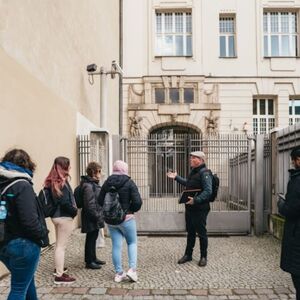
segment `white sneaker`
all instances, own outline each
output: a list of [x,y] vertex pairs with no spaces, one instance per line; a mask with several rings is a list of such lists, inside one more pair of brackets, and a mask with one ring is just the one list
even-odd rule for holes
[[127,277],[125,272],[124,272],[121,274],[116,273],[114,280],[116,283],[119,283],[126,279]]
[[136,282],[137,282],[138,279],[137,272],[132,270],[133,269],[129,269],[127,273],[127,276],[131,281]]

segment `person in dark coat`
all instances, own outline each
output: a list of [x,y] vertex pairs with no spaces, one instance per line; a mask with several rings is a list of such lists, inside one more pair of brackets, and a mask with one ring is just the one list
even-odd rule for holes
[[54,213],[51,217],[55,230],[56,241],[54,255],[55,270],[54,271],[54,284],[72,284],[76,279],[67,274],[68,269],[64,267],[65,256],[65,252],[68,240],[74,228],[74,224],[73,220],[77,214],[77,208],[72,189],[69,183],[70,161],[67,157],[57,157],[54,161],[53,165],[44,183],[44,187],[47,191],[47,193],[57,205]]
[[99,183],[101,176],[101,166],[96,162],[90,162],[88,165],[86,170],[87,176],[81,176],[80,190],[82,194],[83,204],[81,215],[82,226],[81,229],[82,233],[86,233],[85,248],[85,258],[86,268],[91,269],[100,269],[106,262],[102,260],[97,259],[96,254],[96,241],[98,237],[99,231],[100,228],[104,228],[104,224],[101,207],[97,200],[100,193],[101,188]]
[[196,234],[198,234],[200,243],[200,259],[198,265],[202,267],[206,266],[207,262],[207,254],[208,242],[206,224],[207,217],[210,210],[209,198],[212,196],[212,178],[205,164],[205,154],[201,151],[195,151],[190,154],[190,161],[191,171],[187,179],[181,177],[177,175],[177,172],[168,172],[167,176],[175,180],[179,183],[185,186],[187,190],[199,189],[202,191],[197,193],[194,197],[188,196],[189,201],[185,203],[185,216],[187,235],[187,243],[184,255],[178,260],[178,264],[182,264],[192,260],[192,255],[196,239]]
[[8,300],[25,299],[38,300],[35,284],[34,275],[39,262],[41,247],[49,246],[48,232],[43,213],[39,204],[32,186],[32,177],[36,167],[27,153],[21,149],[14,149],[6,153],[0,164],[0,191],[3,192],[3,197],[7,202],[7,215],[3,225],[5,224],[4,238],[0,245],[0,259],[11,273],[11,289],[8,296]]
[[292,150],[291,155],[292,162],[295,168],[290,170],[290,179],[287,186],[287,192],[285,196],[285,201],[281,198],[279,199],[278,204],[279,213],[285,217],[285,221],[282,242],[281,260],[280,265],[281,269],[291,274],[292,279],[296,290],[296,296],[297,300],[300,300],[300,145]]
[[[126,214],[124,221],[120,224],[116,225],[107,225],[112,239],[112,258],[115,270],[115,276],[114,281],[118,283],[127,278],[135,282],[137,281],[137,274],[136,270],[137,264],[137,236],[136,223],[134,213],[141,209],[142,203],[141,197],[137,187],[133,180],[128,175],[128,166],[126,162],[117,159],[113,166],[113,173],[104,183],[100,192],[99,199],[99,204],[103,206],[106,193],[109,192],[112,186],[116,188],[119,194],[119,201],[123,210]],[[128,257],[129,269],[127,273],[123,272],[122,261],[122,244],[124,237],[128,247]]]

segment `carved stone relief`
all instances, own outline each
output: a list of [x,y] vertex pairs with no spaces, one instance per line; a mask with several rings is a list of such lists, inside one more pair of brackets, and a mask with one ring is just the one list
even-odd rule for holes
[[205,117],[206,123],[206,131],[208,134],[212,134],[217,133],[217,129],[218,127],[217,120],[220,118],[216,116],[213,116],[213,111],[211,110],[208,117],[207,116]]
[[137,137],[141,135],[142,131],[142,125],[141,127],[143,117],[139,116],[139,115],[138,111],[135,111],[133,116],[129,116],[129,132],[131,137]]
[[129,84],[128,91],[128,95],[129,103],[144,103],[144,99],[145,91],[142,87],[142,89],[141,91],[137,91],[137,90],[134,85],[135,84]]

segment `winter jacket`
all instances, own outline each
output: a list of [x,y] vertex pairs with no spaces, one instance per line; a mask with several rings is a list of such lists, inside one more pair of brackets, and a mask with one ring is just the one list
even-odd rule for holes
[[285,200],[278,200],[278,206],[280,214],[284,216],[285,220],[283,236],[282,242],[281,261],[280,265],[283,270],[290,273],[295,275],[300,276],[300,169],[289,170],[290,174],[290,179],[288,183],[286,197],[285,195]]
[[43,247],[49,246],[48,231],[42,211],[32,186],[31,177],[24,173],[12,171],[4,170],[0,167],[0,191],[11,182],[17,179],[26,179],[16,183],[7,189],[6,194],[11,194],[7,202],[7,208],[8,212],[5,224],[5,244],[11,240],[19,238],[25,238]]
[[113,185],[118,191],[120,197],[119,200],[123,210],[128,214],[136,212],[141,208],[142,204],[142,200],[140,194],[136,185],[133,180],[131,180],[129,176],[125,175],[118,175],[112,174],[114,175],[109,176],[102,186],[98,200],[101,207],[103,206],[105,195],[110,189]]
[[77,209],[75,200],[72,189],[68,182],[66,182],[66,183],[63,187],[61,196],[57,198],[53,196],[53,195],[50,188],[47,188],[49,193],[53,198],[55,203],[57,203],[57,207],[55,212],[52,218],[65,217],[69,217],[74,218],[77,214]]
[[80,186],[81,184],[81,191],[83,199],[83,206],[81,212],[81,217],[82,225],[81,229],[82,233],[86,233],[91,232],[104,227],[104,222],[101,208],[97,200],[99,196],[101,188],[98,181],[88,176],[82,176]]
[[188,211],[210,210],[209,199],[212,194],[212,179],[208,172],[206,172],[206,165],[202,163],[199,167],[193,168],[187,178],[187,179],[181,177],[177,175],[175,179],[177,182],[185,186],[186,189],[201,189],[201,192],[197,193],[194,198],[194,204],[190,205],[186,204],[185,206]]

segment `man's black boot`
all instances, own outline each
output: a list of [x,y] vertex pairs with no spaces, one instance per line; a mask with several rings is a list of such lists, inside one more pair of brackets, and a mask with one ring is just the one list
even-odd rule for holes
[[203,267],[207,265],[207,258],[205,257],[201,257],[199,263],[197,264],[201,267]]
[[90,262],[92,263],[87,263],[86,266],[87,269],[101,269],[101,265],[98,264],[94,262]]
[[186,255],[185,255],[180,259],[178,260],[178,264],[183,264],[189,261],[192,261],[192,256]]
[[105,265],[106,263],[107,262],[97,259],[96,259],[93,261],[97,264],[101,265]]

